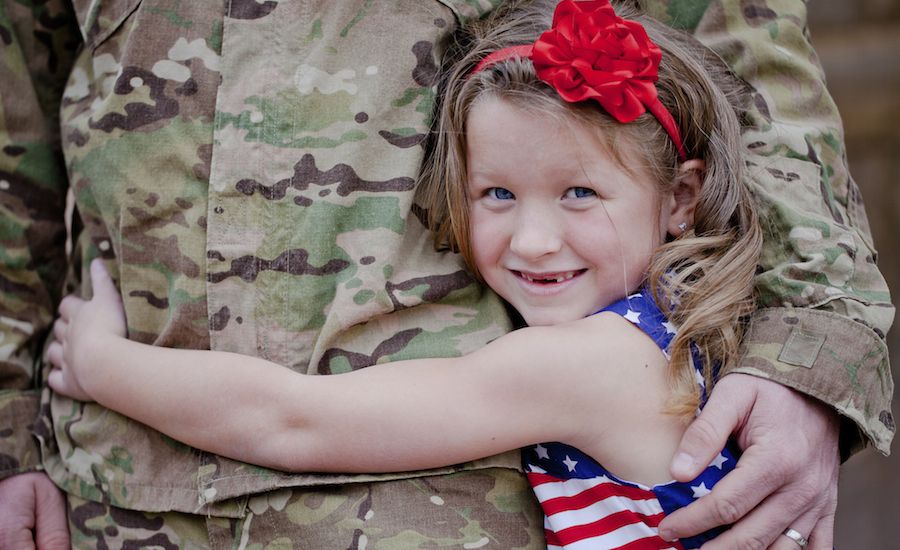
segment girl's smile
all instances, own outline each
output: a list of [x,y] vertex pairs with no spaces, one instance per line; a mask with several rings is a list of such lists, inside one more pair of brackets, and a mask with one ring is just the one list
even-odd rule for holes
[[578,278],[588,271],[586,269],[578,269],[580,270],[543,273],[536,273],[514,270],[509,271],[518,278],[524,293],[532,294],[536,297],[553,297],[578,283]]
[[570,280],[575,277],[580,275],[586,271],[584,268],[579,270],[551,273],[530,273],[522,271],[513,271],[529,283],[546,284],[561,283]]

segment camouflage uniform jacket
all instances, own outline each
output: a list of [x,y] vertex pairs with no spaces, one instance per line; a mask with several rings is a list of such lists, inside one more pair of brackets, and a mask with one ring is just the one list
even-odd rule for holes
[[[413,187],[428,126],[436,67],[445,39],[457,24],[492,8],[485,0],[320,1],[10,0],[0,3],[0,361],[0,476],[42,467],[67,492],[133,509],[239,515],[241,496],[276,488],[419,475],[367,476],[286,475],[193,450],[95,404],[80,404],[48,392],[41,355],[61,292],[88,292],[87,261],[101,256],[120,283],[131,338],[161,346],[224,350],[260,356],[306,374],[332,374],[393,359],[466,353],[509,329],[501,302],[472,281],[456,256],[435,253],[413,202]],[[806,38],[804,3],[785,0],[747,1],[649,1],[647,9],[713,45],[758,91],[747,140],[752,150],[750,184],[760,203],[769,240],[759,278],[762,308],[754,319],[739,370],[776,379],[835,406],[858,430],[844,431],[851,447],[867,439],[886,452],[893,430],[889,409],[892,386],[883,337],[892,317],[887,290],[878,271],[862,205],[843,158],[840,123]],[[67,191],[74,196],[73,251],[66,255],[64,214]],[[512,453],[444,470],[518,466]]]

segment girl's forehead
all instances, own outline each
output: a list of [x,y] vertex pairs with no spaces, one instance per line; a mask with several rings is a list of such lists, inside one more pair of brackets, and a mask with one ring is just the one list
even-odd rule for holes
[[626,131],[621,132],[618,124],[595,125],[589,118],[562,108],[545,110],[533,105],[522,106],[511,101],[493,97],[480,99],[470,110],[467,121],[466,143],[468,167],[470,177],[485,173],[542,169],[561,177],[574,177],[594,173],[608,173],[623,172],[631,178],[646,179],[649,173],[641,168],[644,156]]
[[539,142],[548,140],[568,142],[572,151],[581,150],[599,151],[604,155],[610,155],[616,158],[626,156],[630,157],[640,153],[636,137],[627,125],[607,120],[607,116],[596,112],[591,108],[564,106],[546,98],[539,98],[534,101],[529,100],[529,96],[517,96],[511,99],[491,95],[476,99],[469,110],[466,122],[466,139],[470,140],[474,134],[485,133],[494,139],[504,134],[513,134],[514,130],[523,130],[528,133],[522,134]]

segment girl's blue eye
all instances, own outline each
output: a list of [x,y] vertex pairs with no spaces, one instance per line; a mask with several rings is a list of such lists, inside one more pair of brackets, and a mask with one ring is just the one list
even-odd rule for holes
[[596,193],[591,189],[584,187],[573,187],[566,190],[565,198],[584,198],[596,196]]
[[512,200],[516,197],[512,192],[504,188],[498,187],[493,187],[486,190],[486,196],[493,199],[500,200]]

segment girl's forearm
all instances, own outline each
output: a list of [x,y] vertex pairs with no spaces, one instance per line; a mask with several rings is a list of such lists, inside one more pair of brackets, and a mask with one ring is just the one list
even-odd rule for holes
[[278,405],[299,382],[301,377],[287,369],[258,358],[222,352],[161,348],[114,337],[106,339],[86,355],[79,379],[87,392],[99,403],[192,446],[234,458],[264,465],[277,466],[277,457],[265,454],[271,446],[259,445],[260,440],[274,436],[279,424],[276,420],[283,413]]

